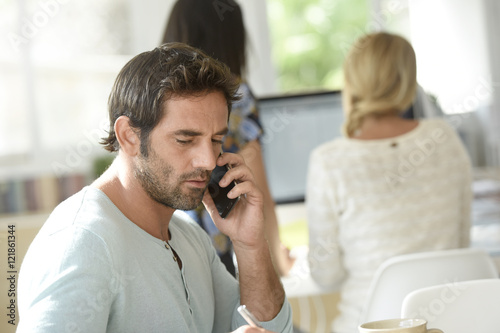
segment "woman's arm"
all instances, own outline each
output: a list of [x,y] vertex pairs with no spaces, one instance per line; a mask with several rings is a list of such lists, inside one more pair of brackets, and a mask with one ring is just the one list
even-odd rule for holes
[[275,203],[271,195],[268,184],[266,175],[262,153],[261,146],[258,140],[253,140],[245,145],[239,153],[244,157],[246,163],[253,172],[257,186],[263,194],[264,198],[264,210],[265,232],[270,248],[273,261],[278,274],[281,276],[287,275],[294,263],[294,259],[290,257],[288,249],[281,243],[280,239],[277,216],[275,210]]
[[321,156],[317,152],[313,152],[310,157],[307,180],[306,201],[306,207],[309,231],[309,245],[308,260],[312,278],[321,286],[328,289],[336,287],[342,282],[345,276],[345,271],[342,260],[342,252],[339,245],[338,236],[338,221],[339,217],[334,207],[336,203],[335,201],[333,185],[329,175],[329,171],[324,165]]

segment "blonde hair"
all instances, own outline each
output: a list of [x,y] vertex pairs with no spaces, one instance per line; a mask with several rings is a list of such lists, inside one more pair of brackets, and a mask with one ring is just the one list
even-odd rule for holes
[[366,116],[381,116],[401,113],[410,106],[415,96],[417,84],[416,79],[416,60],[414,50],[407,40],[399,36],[381,32],[367,35],[357,40],[351,49],[343,65],[345,90],[344,107],[346,111],[346,118],[343,129],[345,136],[352,137],[360,128]]

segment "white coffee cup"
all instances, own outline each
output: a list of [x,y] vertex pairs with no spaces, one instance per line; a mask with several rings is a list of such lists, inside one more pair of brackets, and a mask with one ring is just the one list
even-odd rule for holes
[[422,319],[404,319],[392,319],[370,322],[362,324],[358,327],[359,333],[373,333],[377,332],[382,333],[443,333],[443,331],[436,329],[426,329],[427,322]]

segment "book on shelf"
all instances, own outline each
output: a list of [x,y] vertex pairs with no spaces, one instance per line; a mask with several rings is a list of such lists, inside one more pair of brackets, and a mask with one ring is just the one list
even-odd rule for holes
[[55,208],[59,202],[59,193],[57,181],[56,177],[48,175],[41,176],[37,180],[39,185],[37,188],[37,196],[40,201],[40,211],[49,211]]
[[36,178],[18,179],[12,179],[0,182],[0,214],[8,214],[51,211],[61,202],[82,189],[86,184],[87,178],[82,174],[75,174],[57,178],[52,175],[43,175]]
[[26,203],[26,210],[30,212],[35,212],[40,210],[40,200],[37,189],[39,185],[39,183],[37,179],[26,179],[24,183],[24,187]]

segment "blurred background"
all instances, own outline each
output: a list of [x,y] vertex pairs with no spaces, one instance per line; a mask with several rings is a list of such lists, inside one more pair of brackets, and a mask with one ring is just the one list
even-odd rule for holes
[[[138,53],[152,49],[159,44],[173,0],[0,0],[0,224],[4,232],[7,225],[28,226],[32,223],[37,229],[55,205],[91,182],[108,164],[111,157],[97,144],[108,128],[107,99],[116,75],[126,62]],[[476,167],[489,172],[500,165],[500,88],[500,2],[496,0],[238,0],[243,10],[250,46],[247,79],[258,98],[280,95],[342,90],[342,62],[352,43],[363,34],[379,30],[384,30],[400,34],[411,41],[416,51],[419,83],[439,106],[448,120],[459,132]],[[303,223],[301,228],[289,233],[290,246],[299,245],[307,238]],[[498,183],[488,183],[483,191],[498,191]],[[491,178],[500,178],[497,170]],[[498,200],[487,205],[498,205]]]
[[[105,152],[96,143],[107,126],[106,109],[107,98],[116,73],[133,55],[154,48],[159,43],[173,0],[72,0],[0,0],[0,180],[15,178],[34,178],[45,175],[63,176],[78,173],[90,174],[96,159]],[[241,0],[250,42],[248,79],[258,97],[286,93],[325,90],[338,90],[342,88],[341,64],[350,45],[360,34],[376,30],[386,30],[399,33],[411,40],[417,52],[419,82],[427,92],[433,96],[447,115],[456,115],[454,122],[458,128],[467,126],[468,144],[475,163],[481,165],[499,165],[499,110],[500,66],[497,61],[500,47],[497,36],[500,26],[494,19],[500,12],[498,1],[491,0],[441,0],[437,1],[377,0]]]

